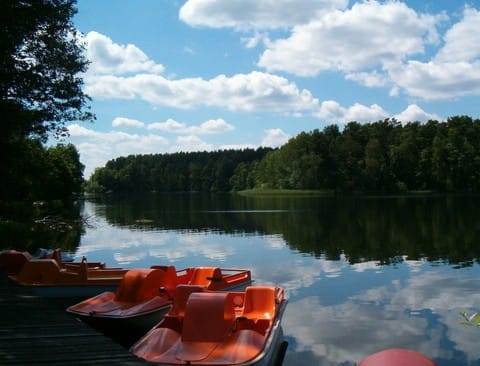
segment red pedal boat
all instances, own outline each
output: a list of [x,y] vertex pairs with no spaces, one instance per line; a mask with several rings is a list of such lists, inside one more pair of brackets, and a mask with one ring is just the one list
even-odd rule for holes
[[252,282],[250,270],[240,269],[223,269],[216,267],[197,267],[178,270],[173,266],[154,266],[148,269],[132,269],[125,274],[116,292],[105,292],[66,308],[68,312],[95,328],[117,339],[122,343],[127,343],[137,340],[161,320],[176,299],[176,287],[180,284],[187,284],[213,291],[230,290],[237,288],[245,288]]
[[367,357],[360,362],[358,366],[436,366],[436,363],[434,361],[422,354],[408,349],[397,349],[393,348],[391,349],[387,349],[373,354]]
[[212,292],[178,285],[176,299],[172,308],[162,321],[130,348],[131,352],[150,363],[156,363],[164,365],[265,365],[275,363],[282,352],[283,336],[281,321],[287,302],[282,289],[277,287],[255,286],[248,286],[244,292]]

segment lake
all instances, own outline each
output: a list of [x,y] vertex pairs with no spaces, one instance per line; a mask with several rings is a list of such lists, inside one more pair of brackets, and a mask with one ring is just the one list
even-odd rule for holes
[[276,285],[284,288],[289,300],[282,324],[288,346],[283,365],[353,365],[369,354],[388,348],[406,348],[418,351],[434,359],[440,365],[480,365],[480,327],[466,323],[460,312],[470,315],[480,310],[480,208],[480,197],[469,195],[447,196],[369,197],[279,196],[250,197],[226,194],[159,194],[119,201],[85,201],[82,210],[87,225],[72,250],[77,260],[85,256],[91,261],[105,261],[109,265],[129,268],[146,267],[157,264],[172,264],[179,268],[194,266],[210,266],[250,268],[256,285]]

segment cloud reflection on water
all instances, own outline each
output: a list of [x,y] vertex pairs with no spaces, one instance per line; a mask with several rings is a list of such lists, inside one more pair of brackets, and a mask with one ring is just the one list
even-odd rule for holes
[[111,265],[120,265],[130,268],[170,263],[182,268],[193,265],[218,265],[250,268],[256,284],[283,286],[290,300],[283,320],[283,329],[289,345],[283,366],[303,364],[326,366],[352,366],[367,355],[385,348],[397,347],[414,349],[435,359],[439,365],[479,365],[480,351],[478,344],[480,328],[461,326],[460,311],[475,312],[480,310],[480,285],[479,266],[456,269],[444,264],[440,265],[422,259],[412,260],[402,256],[397,264],[384,266],[373,260],[351,264],[343,254],[339,260],[330,260],[289,249],[281,235],[227,235],[212,231],[139,230],[132,228],[109,225],[102,216],[98,216],[94,227],[88,229],[82,238],[76,257],[86,256],[91,261],[102,260]]
[[[380,286],[375,286],[348,297],[333,305],[325,305],[322,301],[322,295],[302,297],[297,301],[290,301],[283,324],[286,334],[293,338],[293,352],[287,355],[284,365],[296,365],[298,354],[314,353],[318,365],[353,365],[367,355],[386,348],[396,347],[413,349],[445,362],[453,358],[455,352],[461,352],[467,362],[480,359],[480,351],[478,344],[480,329],[460,325],[459,311],[478,308],[480,304],[480,295],[477,291],[480,284],[480,280],[455,272],[438,270],[425,263],[421,270],[418,261],[411,269],[412,276],[404,281],[389,281]],[[452,350],[444,345],[449,343],[453,344]]]

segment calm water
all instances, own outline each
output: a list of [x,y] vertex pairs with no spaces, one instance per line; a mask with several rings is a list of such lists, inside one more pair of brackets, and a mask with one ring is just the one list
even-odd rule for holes
[[480,256],[480,197],[453,197],[354,198],[288,197],[249,198],[229,195],[157,195],[130,201],[103,203],[85,202],[83,213],[89,224],[74,251],[76,258],[86,255],[90,261],[102,260],[113,266],[119,265],[127,268],[146,267],[156,264],[172,264],[179,268],[202,265],[251,268],[256,285],[281,285],[288,295],[289,303],[283,319],[284,335],[289,344],[283,365],[353,365],[367,355],[386,348],[396,347],[413,349],[431,357],[440,365],[480,365],[480,327],[462,325],[461,311],[471,314],[480,311],[480,272],[477,260]]

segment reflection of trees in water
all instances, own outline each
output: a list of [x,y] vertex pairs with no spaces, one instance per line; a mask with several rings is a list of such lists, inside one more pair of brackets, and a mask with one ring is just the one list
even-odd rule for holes
[[479,258],[480,248],[477,244],[480,228],[476,211],[478,200],[471,197],[416,197],[414,198],[397,198],[381,199],[365,198],[337,200],[317,210],[318,217],[305,217],[299,224],[306,230],[298,230],[296,236],[290,237],[288,230],[283,234],[289,245],[303,252],[308,252],[318,256],[323,255],[330,259],[338,258],[343,252],[351,263],[369,260],[377,260],[383,263],[391,263],[399,260],[406,255],[410,259],[426,258],[431,261],[441,260],[468,265]]
[[477,210],[480,199],[474,196],[424,196],[376,198],[368,197],[317,197],[295,196],[247,197],[224,194],[172,194],[168,195],[150,195],[132,200],[112,202],[102,206],[102,213],[111,224],[146,230],[175,230],[216,231],[231,234],[281,234],[291,248],[317,257],[324,256],[328,259],[338,259],[343,253],[353,263],[369,260],[374,260],[387,264],[402,260],[405,255],[410,259],[426,258],[431,261],[443,260],[461,265],[470,265],[480,257],[480,248],[477,244],[480,232]]
[[74,252],[79,245],[81,236],[85,230],[86,221],[81,215],[82,203],[76,203],[66,207],[64,204],[46,203],[36,207],[31,216],[21,222],[17,221],[0,220],[0,249],[8,249],[25,250],[33,253],[39,248],[47,248],[54,249],[59,248],[66,252]]

